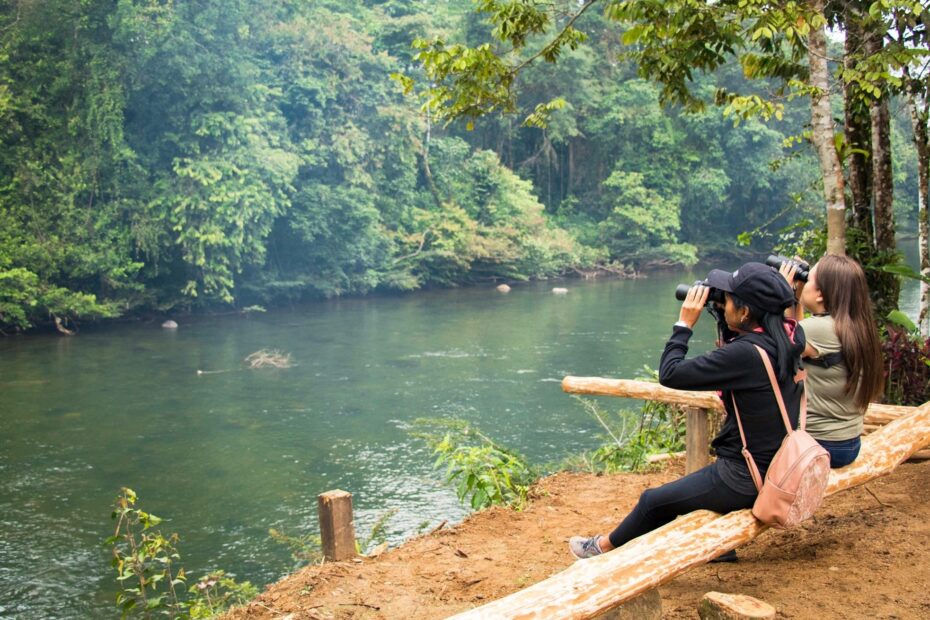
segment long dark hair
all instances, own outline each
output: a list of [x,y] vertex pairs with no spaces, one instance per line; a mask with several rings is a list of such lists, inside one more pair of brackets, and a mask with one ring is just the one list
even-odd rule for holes
[[737,309],[748,308],[750,317],[767,333],[774,339],[776,351],[775,358],[775,367],[776,375],[781,382],[786,382],[789,378],[793,378],[797,372],[800,365],[800,356],[792,352],[794,346],[791,341],[785,326],[785,317],[781,314],[775,314],[760,310],[745,302],[735,295],[728,293]]
[[834,320],[836,334],[840,342],[842,354],[848,373],[845,389],[847,394],[854,391],[854,402],[857,408],[864,410],[872,400],[878,399],[884,388],[884,378],[879,337],[875,323],[865,275],[860,265],[855,260],[845,256],[826,255],[816,265],[815,282],[822,296],[824,307]]

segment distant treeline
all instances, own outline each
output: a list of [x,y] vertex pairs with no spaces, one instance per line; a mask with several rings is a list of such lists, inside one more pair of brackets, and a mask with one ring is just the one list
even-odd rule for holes
[[[403,96],[389,74],[413,69],[412,39],[439,35],[472,43],[488,35],[470,0],[303,1],[227,0],[46,0],[0,3],[0,330],[21,329],[40,323],[227,305],[238,307],[311,297],[540,277],[617,262],[632,266],[694,261],[699,251],[732,246],[738,233],[759,228],[771,231],[800,216],[820,217],[816,162],[805,142],[782,143],[802,131],[809,113],[801,102],[780,123],[734,125],[715,111],[690,116],[659,108],[656,87],[636,77],[635,67],[618,59],[617,32],[587,15],[594,37],[558,65],[537,66],[521,77],[520,93],[528,109],[557,93],[568,101],[545,129],[527,128],[511,117],[483,120],[476,128],[431,126],[419,103]],[[901,138],[896,174],[913,178],[914,158]],[[899,193],[900,222],[912,221],[917,199]],[[738,67],[718,80],[742,81]],[[898,191],[916,193],[907,182]]]

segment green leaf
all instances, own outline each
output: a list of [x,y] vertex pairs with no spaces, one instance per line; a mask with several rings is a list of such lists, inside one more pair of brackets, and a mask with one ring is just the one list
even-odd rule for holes
[[902,328],[909,332],[914,332],[917,328],[911,319],[904,313],[899,310],[892,310],[886,317],[889,322]]
[[883,271],[907,278],[919,280],[930,284],[930,278],[924,276],[906,265],[898,263],[900,264],[886,265],[882,266]]

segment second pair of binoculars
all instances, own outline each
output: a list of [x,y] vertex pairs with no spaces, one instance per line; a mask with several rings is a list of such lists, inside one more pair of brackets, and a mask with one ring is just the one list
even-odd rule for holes
[[[767,265],[776,269],[780,269],[785,263],[790,263],[796,266],[795,279],[807,282],[809,275],[810,265],[802,260],[792,259],[779,255],[769,255],[764,262]],[[708,286],[707,279],[696,281],[691,285],[685,284],[680,284],[676,287],[675,294],[676,299],[681,301],[685,299],[691,287],[699,285]],[[716,288],[710,287],[707,302],[709,304],[714,303],[725,304],[724,292]]]

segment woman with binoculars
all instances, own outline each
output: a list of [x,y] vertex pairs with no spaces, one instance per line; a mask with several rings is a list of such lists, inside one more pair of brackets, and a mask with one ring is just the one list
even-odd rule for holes
[[[808,400],[807,430],[830,454],[832,468],[845,466],[856,459],[860,449],[864,415],[869,403],[883,393],[884,379],[879,336],[874,322],[866,278],[861,266],[854,260],[844,256],[826,255],[804,277],[797,261],[784,261],[778,270],[795,289],[794,318],[798,319],[806,335],[806,345],[802,358],[808,374],[807,384]],[[803,319],[803,309],[812,315]]]
[[[608,536],[572,537],[569,542],[571,552],[579,559],[591,557],[613,549],[686,513],[700,509],[725,513],[754,506],[757,491],[742,452],[743,446],[733,407],[739,408],[747,446],[763,476],[786,435],[786,431],[769,376],[755,344],[762,348],[771,360],[788,415],[793,426],[798,424],[803,386],[796,381],[805,339],[795,320],[783,315],[795,302],[794,292],[777,270],[761,263],[747,263],[734,273],[712,270],[704,283],[690,288],[682,304],[679,318],[661,356],[658,380],[666,387],[688,390],[718,390],[728,414],[719,433],[712,443],[717,455],[715,462],[676,481],[645,491],[630,514]],[[724,292],[724,304],[715,303],[717,315],[721,314],[721,347],[702,355],[686,360],[692,329],[706,306],[711,289]]]

